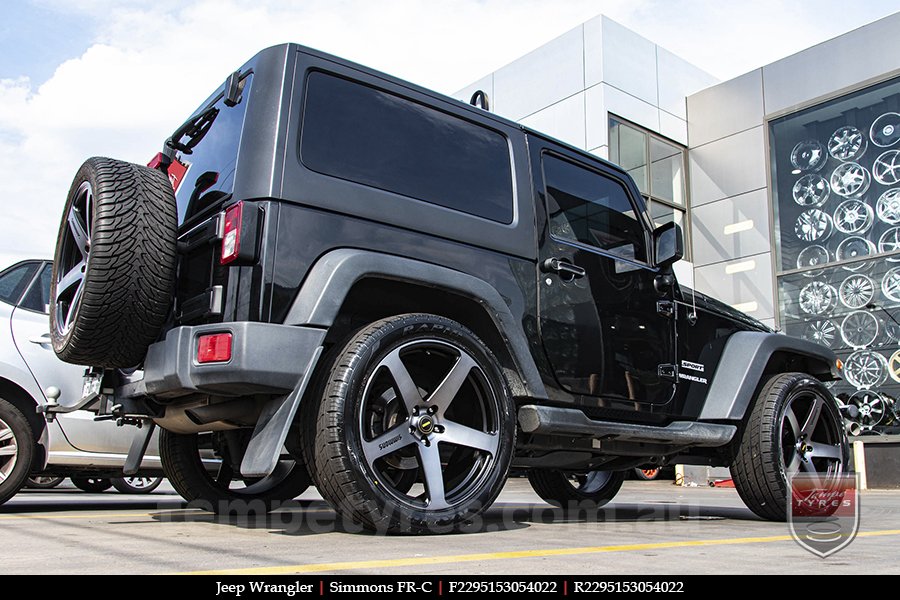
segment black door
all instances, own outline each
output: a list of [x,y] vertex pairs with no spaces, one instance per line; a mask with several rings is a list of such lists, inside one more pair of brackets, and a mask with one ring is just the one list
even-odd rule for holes
[[543,192],[548,222],[540,241],[539,303],[540,329],[545,349],[559,384],[570,393],[633,403],[665,404],[671,400],[675,387],[675,320],[671,312],[672,290],[657,291],[657,271],[651,267],[648,218],[624,180],[613,171],[606,172],[545,151],[535,153],[535,175]]

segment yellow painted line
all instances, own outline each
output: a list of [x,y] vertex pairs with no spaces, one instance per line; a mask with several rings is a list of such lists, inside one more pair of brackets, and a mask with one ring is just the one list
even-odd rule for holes
[[28,520],[32,519],[53,520],[80,519],[98,519],[121,518],[150,517],[158,515],[160,513],[141,513],[129,514],[101,514],[79,515],[40,515],[34,514],[0,515],[0,520]]
[[[182,575],[265,575],[298,574],[367,569],[378,569],[469,562],[562,556],[666,549],[779,542],[793,540],[790,535],[678,541],[621,545],[529,550],[501,552],[392,559],[262,567],[187,572]],[[857,537],[870,537],[900,535],[900,530],[884,530],[857,533]]]

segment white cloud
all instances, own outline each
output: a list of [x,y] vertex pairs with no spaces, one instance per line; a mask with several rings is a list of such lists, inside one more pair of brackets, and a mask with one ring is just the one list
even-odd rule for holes
[[[93,19],[98,38],[83,54],[61,63],[52,77],[38,87],[26,78],[0,81],[0,176],[6,192],[5,212],[0,224],[0,262],[15,254],[50,254],[61,210],[72,175],[87,156],[105,155],[143,163],[159,150],[163,139],[235,68],[263,47],[294,40],[444,92],[452,92],[602,12],[720,76],[731,76],[854,26],[848,19],[827,21],[842,9],[837,0],[822,0],[814,6],[780,0],[745,3],[693,0],[675,3],[662,0],[460,0],[440,2],[433,0],[308,0],[291,2],[282,0],[157,0],[151,3],[128,0],[36,0],[43,6]],[[870,17],[874,8],[859,8],[854,14],[858,24]]]

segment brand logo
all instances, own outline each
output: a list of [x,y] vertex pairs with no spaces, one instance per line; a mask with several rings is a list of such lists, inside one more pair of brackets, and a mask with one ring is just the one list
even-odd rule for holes
[[418,422],[418,428],[420,432],[427,435],[431,433],[434,429],[434,421],[429,417],[422,417]]
[[791,479],[787,518],[791,535],[800,546],[821,558],[827,558],[849,545],[855,537],[859,528],[859,504],[858,483],[856,474],[842,475],[824,482],[814,473],[799,473]]
[[400,434],[394,437],[379,444],[379,449],[382,450],[400,441],[402,437]]
[[702,364],[684,360],[682,360],[681,363],[682,368],[688,369],[702,373],[705,371],[705,366]]

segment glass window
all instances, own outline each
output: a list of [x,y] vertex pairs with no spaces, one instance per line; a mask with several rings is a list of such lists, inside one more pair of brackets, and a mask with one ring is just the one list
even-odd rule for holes
[[[610,161],[622,167],[634,178],[639,189],[646,199],[652,219],[656,226],[673,221],[680,225],[686,238],[689,234],[687,223],[687,203],[685,179],[685,149],[652,133],[613,117],[609,118],[609,151]],[[691,248],[686,239],[686,252]]]
[[623,185],[615,180],[565,160],[546,155],[542,158],[551,233],[557,238],[578,242],[596,247],[621,258],[646,262],[644,230]]
[[513,219],[512,175],[508,142],[502,134],[387,92],[315,71],[308,77],[304,113],[301,129],[301,160],[308,168],[321,173],[359,183],[502,223],[511,223]]
[[43,267],[39,276],[28,290],[20,305],[21,307],[41,312],[47,312],[47,308],[50,303],[50,291],[52,271],[52,263],[47,263]]
[[1,274],[0,275],[0,300],[10,304],[16,304],[30,282],[39,264],[31,262],[12,267]]
[[858,421],[864,428],[877,430],[889,424],[894,399],[900,397],[900,79],[888,81],[771,121],[769,127],[771,177],[775,229],[779,323],[784,332],[830,346],[844,362],[843,379],[831,389],[839,399],[860,409]]
[[[242,81],[241,101],[234,107],[226,106],[223,99],[219,99],[209,111],[198,111],[193,117],[198,119],[198,124],[209,128],[189,154],[182,152],[176,153],[176,162],[169,167],[170,179],[177,176],[178,184],[176,195],[179,224],[189,220],[220,201],[233,191],[237,158],[252,75],[248,75]],[[221,95],[224,88],[220,88],[212,98]],[[203,119],[197,118],[207,112]]]

